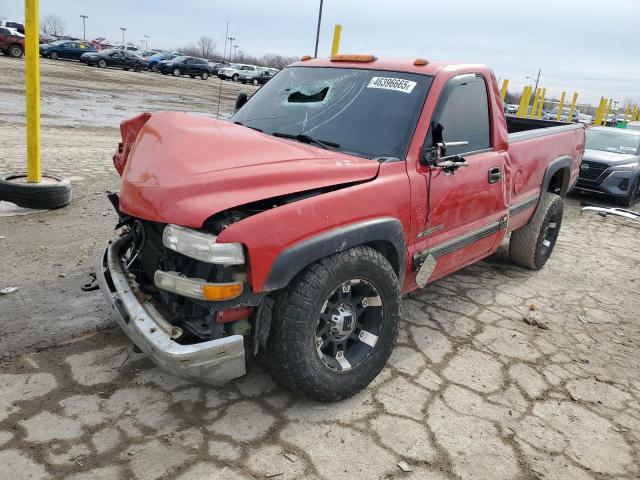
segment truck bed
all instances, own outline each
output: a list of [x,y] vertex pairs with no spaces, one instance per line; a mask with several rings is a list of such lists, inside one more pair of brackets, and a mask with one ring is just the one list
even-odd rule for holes
[[547,120],[519,117],[507,115],[506,120],[509,143],[552,134],[562,131],[582,128],[582,125],[578,123],[570,123],[551,120]]

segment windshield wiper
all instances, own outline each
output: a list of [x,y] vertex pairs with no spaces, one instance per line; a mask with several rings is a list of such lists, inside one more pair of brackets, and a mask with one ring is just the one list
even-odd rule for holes
[[292,139],[305,143],[315,144],[325,149],[332,151],[338,151],[340,144],[333,142],[321,140],[317,139],[306,134],[301,133],[297,134],[291,134],[278,132],[274,132],[272,135],[278,137]]
[[263,132],[263,130],[256,127],[246,125],[241,122],[237,121],[235,121],[234,124],[247,127],[248,128],[252,129],[259,132]]

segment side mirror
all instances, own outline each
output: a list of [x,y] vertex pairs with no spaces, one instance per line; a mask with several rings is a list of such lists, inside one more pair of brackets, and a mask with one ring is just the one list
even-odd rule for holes
[[439,142],[430,148],[424,149],[419,162],[424,165],[429,165],[437,167],[442,167],[445,171],[449,173],[461,166],[466,166],[464,157],[457,155],[451,155],[447,156],[446,151],[448,147],[464,146],[468,145],[468,141],[458,141],[454,142]]
[[248,97],[246,93],[242,92],[238,94],[235,105],[235,111],[237,112],[243,105],[247,103],[248,99]]

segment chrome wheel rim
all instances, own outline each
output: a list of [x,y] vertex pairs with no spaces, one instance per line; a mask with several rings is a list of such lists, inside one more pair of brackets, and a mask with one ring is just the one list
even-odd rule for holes
[[381,334],[384,321],[384,311],[382,298],[377,288],[371,283],[362,279],[352,279],[342,283],[332,291],[322,306],[317,322],[315,337],[315,345],[317,354],[326,367],[336,372],[345,372],[356,368],[366,361],[373,352]]

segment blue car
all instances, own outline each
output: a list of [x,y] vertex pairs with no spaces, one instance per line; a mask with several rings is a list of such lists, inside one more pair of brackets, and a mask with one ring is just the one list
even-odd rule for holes
[[157,72],[159,71],[159,62],[166,60],[171,60],[176,57],[183,55],[177,52],[162,52],[164,53],[159,53],[148,58],[147,59],[147,68],[152,71]]
[[66,59],[79,60],[82,54],[89,52],[95,52],[97,51],[96,47],[91,44],[86,42],[65,40],[61,40],[47,44],[40,45],[40,55],[43,57],[47,57],[55,60],[60,59]]

